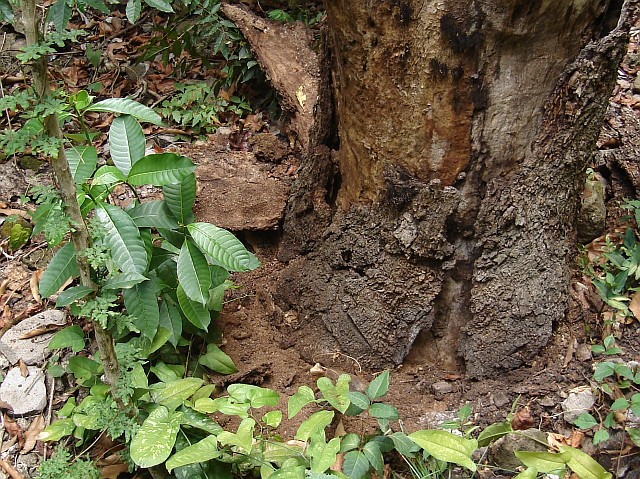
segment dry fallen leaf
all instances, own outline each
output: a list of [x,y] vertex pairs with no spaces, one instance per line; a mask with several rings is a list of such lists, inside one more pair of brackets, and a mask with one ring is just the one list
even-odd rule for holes
[[24,476],[16,469],[10,464],[7,461],[0,459],[0,467],[13,479],[24,479]]
[[512,426],[514,430],[525,430],[531,428],[534,424],[534,420],[531,414],[529,407],[525,406],[514,414],[512,421]]
[[104,479],[117,479],[120,474],[128,472],[129,466],[123,462],[118,464],[110,465],[100,467],[101,477]]
[[21,359],[20,359],[18,364],[19,366],[22,377],[26,377],[25,378],[29,376],[29,371],[28,367],[25,362]]
[[10,436],[16,437],[20,445],[22,445],[24,441],[23,432],[21,427],[11,418],[5,413],[3,421],[4,421],[4,425],[5,429]]
[[44,416],[40,415],[33,419],[24,435],[25,441],[20,454],[25,454],[33,450],[36,444],[36,438],[45,427],[45,421]]
[[30,289],[34,299],[37,303],[41,303],[42,301],[39,291],[39,282],[43,272],[43,270],[39,269],[31,275],[30,282]]
[[632,298],[631,302],[629,304],[629,309],[633,314],[636,319],[640,320],[640,291],[637,291]]

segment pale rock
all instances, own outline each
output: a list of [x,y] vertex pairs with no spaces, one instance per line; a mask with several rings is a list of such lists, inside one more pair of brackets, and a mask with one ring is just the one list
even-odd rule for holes
[[581,414],[588,413],[595,404],[595,397],[590,387],[588,386],[580,386],[569,391],[569,395],[561,404],[564,420],[572,425]]
[[33,366],[28,366],[29,376],[23,377],[19,367],[12,368],[0,386],[0,400],[6,403],[12,408],[14,415],[26,415],[31,413],[40,412],[46,407],[47,401],[47,396],[45,382],[45,374],[40,368]]
[[538,429],[528,429],[508,434],[502,437],[489,446],[489,458],[491,462],[503,469],[512,471],[523,465],[519,459],[518,460],[513,451],[547,452],[546,441],[546,434]]
[[49,328],[53,325],[61,326],[65,324],[66,314],[60,310],[46,310],[22,321],[8,330],[0,340],[0,351],[11,364],[15,364],[21,359],[28,365],[42,364],[45,358],[50,352],[47,347],[54,333],[52,332],[43,334],[25,339],[20,339],[26,334],[36,330]]
[[445,381],[435,382],[431,387],[434,394],[434,395],[438,396],[451,393],[454,391],[453,386],[449,383]]

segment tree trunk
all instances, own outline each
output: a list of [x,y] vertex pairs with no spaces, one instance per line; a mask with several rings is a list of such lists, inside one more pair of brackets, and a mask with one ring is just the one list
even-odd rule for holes
[[292,336],[310,359],[339,351],[375,369],[400,364],[407,354],[477,378],[532,362],[567,309],[569,279],[575,256],[575,222],[586,166],[591,157],[631,26],[638,16],[638,0],[526,0],[332,0],[326,2],[339,145],[311,146],[285,221],[282,259],[290,260],[286,277],[277,289],[282,307],[287,310]]

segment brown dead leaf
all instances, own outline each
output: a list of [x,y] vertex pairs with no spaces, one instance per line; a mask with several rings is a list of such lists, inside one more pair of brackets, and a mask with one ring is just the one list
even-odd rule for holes
[[17,441],[17,437],[13,437],[8,441],[3,441],[2,446],[0,449],[0,453],[4,453],[10,449],[15,445]]
[[17,438],[18,443],[22,446],[24,440],[22,428],[18,425],[16,421],[11,418],[5,413],[4,416],[4,425],[5,429],[10,436]]
[[34,299],[38,304],[42,302],[41,296],[39,292],[39,282],[41,277],[43,273],[43,269],[39,269],[31,275],[30,282],[30,288],[32,295]]
[[528,406],[525,406],[514,414],[512,421],[512,426],[514,430],[525,430],[533,427],[534,423],[534,419],[532,415]]
[[18,363],[22,377],[26,377],[25,378],[29,376],[29,371],[28,367],[25,362],[21,359],[20,359]]
[[579,448],[581,444],[584,437],[584,433],[580,431],[576,430],[572,434],[569,441],[569,445],[574,448]]
[[330,470],[336,471],[338,472],[342,472],[343,464],[344,460],[344,456],[341,452],[336,455],[336,460],[332,466],[330,466]]
[[0,459],[0,467],[13,479],[24,479],[24,476],[16,469],[9,463],[7,461]]
[[20,454],[25,454],[33,450],[37,442],[36,438],[45,427],[45,420],[44,416],[40,415],[33,419],[24,435],[25,441]]
[[561,434],[555,433],[547,433],[547,442],[548,446],[552,449],[557,449],[561,446],[565,446],[570,445],[569,438]]
[[129,465],[123,463],[111,465],[100,467],[101,477],[104,479],[117,479],[119,475],[128,472]]
[[634,294],[629,304],[629,308],[630,310],[633,314],[636,319],[640,320],[640,291],[639,291]]
[[35,337],[55,331],[61,330],[61,326],[55,325],[50,325],[45,327],[36,329],[22,335],[19,339],[23,340],[28,339]]

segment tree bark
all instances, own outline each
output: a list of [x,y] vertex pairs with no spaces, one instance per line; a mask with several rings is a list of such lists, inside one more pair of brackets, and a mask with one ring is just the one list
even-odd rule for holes
[[566,311],[569,276],[574,261],[576,212],[585,170],[596,142],[630,29],[638,15],[638,1],[461,0],[435,1],[413,0],[333,0],[326,3],[340,149],[331,153],[321,145],[311,145],[289,208],[281,257],[291,262],[276,294],[283,309],[293,309],[286,327],[310,359],[339,350],[375,369],[400,364],[407,355],[479,378],[531,363]]

